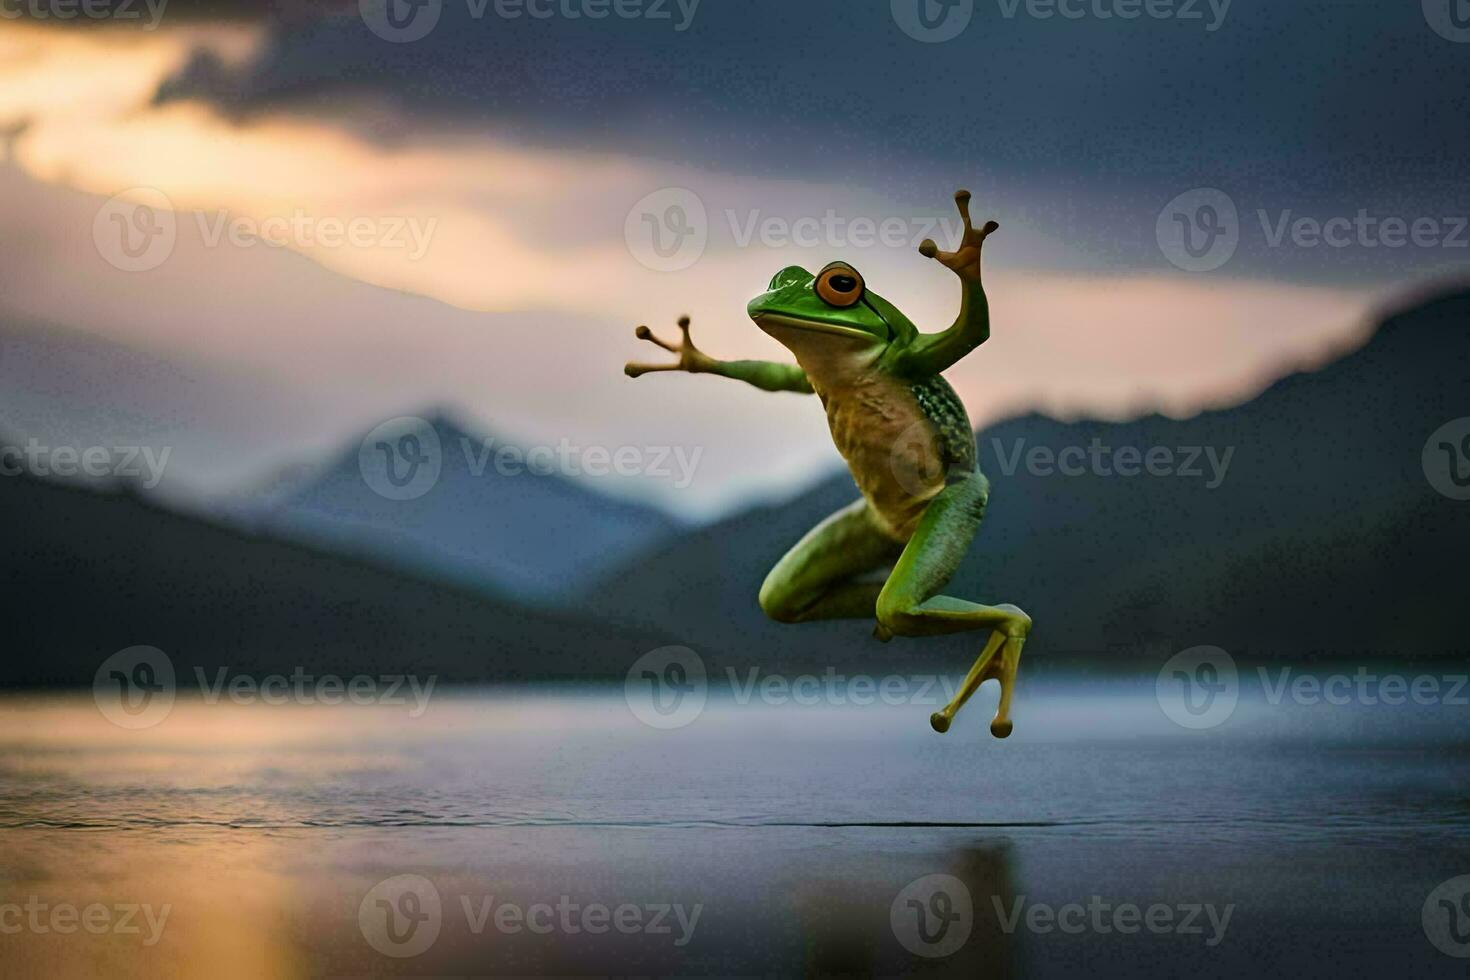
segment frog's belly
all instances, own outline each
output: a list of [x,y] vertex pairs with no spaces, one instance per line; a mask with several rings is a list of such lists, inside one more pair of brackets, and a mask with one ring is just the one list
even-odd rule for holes
[[856,484],[881,528],[897,540],[908,541],[929,502],[945,487],[948,462],[941,437],[920,406],[912,391],[901,383],[885,380],[860,388],[825,397],[829,425],[836,448],[846,460]]

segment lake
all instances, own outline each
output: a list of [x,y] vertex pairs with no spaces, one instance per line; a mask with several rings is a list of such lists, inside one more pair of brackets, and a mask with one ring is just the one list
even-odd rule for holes
[[1464,976],[1470,939],[1470,867],[1467,710],[1448,696],[1431,703],[1312,702],[1242,675],[1238,705],[1219,725],[1187,729],[1165,715],[1152,673],[1089,677],[1039,669],[1023,675],[1008,741],[987,734],[995,692],[983,690],[944,737],[929,730],[927,696],[909,688],[906,703],[853,704],[850,697],[780,698],[718,689],[683,727],[660,729],[640,721],[621,686],[433,690],[426,705],[262,704],[181,695],[157,725],[126,730],[105,718],[91,695],[11,695],[0,701],[0,972],[7,976],[312,976],[921,974],[983,976]]

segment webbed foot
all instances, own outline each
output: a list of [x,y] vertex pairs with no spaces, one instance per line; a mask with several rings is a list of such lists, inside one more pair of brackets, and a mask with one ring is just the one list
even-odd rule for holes
[[682,336],[678,344],[665,341],[658,337],[645,325],[635,327],[635,336],[679,356],[676,362],[659,364],[628,362],[623,371],[628,376],[634,378],[646,373],[673,371],[696,373],[706,370],[713,360],[695,346],[690,337],[690,318],[686,315],[679,318],[678,323]]
[[1030,617],[1017,607],[1007,604],[994,608],[1013,612],[1014,617],[992,631],[991,636],[953,700],[942,710],[931,715],[931,727],[938,733],[948,732],[955,715],[983,682],[996,679],[1002,688],[997,711],[989,727],[993,737],[1003,739],[1011,734],[1014,726],[1009,716],[1020,655],[1032,624]]
[[953,271],[964,281],[979,282],[981,278],[981,251],[985,239],[1000,227],[994,220],[987,221],[979,231],[973,228],[969,211],[970,191],[961,189],[955,193],[955,201],[963,221],[963,232],[958,250],[954,252],[941,251],[932,239],[926,239],[919,244],[919,252],[926,257],[935,259]]

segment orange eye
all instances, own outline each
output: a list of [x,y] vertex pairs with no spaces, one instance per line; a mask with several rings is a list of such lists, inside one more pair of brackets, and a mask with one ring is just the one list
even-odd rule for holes
[[840,308],[851,307],[861,299],[864,289],[864,283],[860,274],[853,268],[841,263],[835,263],[826,268],[818,275],[815,286],[816,292],[828,304]]

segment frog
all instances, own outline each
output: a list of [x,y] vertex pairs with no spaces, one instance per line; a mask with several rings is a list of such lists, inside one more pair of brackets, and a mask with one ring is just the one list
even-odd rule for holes
[[641,324],[634,336],[677,356],[667,363],[628,362],[623,370],[631,379],[662,371],[708,374],[740,381],[764,391],[816,395],[825,410],[834,446],[846,462],[860,497],[813,527],[774,564],[761,585],[756,599],[765,615],[782,624],[841,619],[872,619],[879,640],[989,631],[986,642],[949,703],[929,717],[933,731],[947,733],[957,713],[985,681],[997,680],[1001,694],[989,731],[1001,740],[1012,733],[1011,707],[1020,656],[1033,624],[1029,615],[1012,603],[985,604],[943,593],[983,523],[991,485],[979,465],[975,436],[963,403],[941,374],[990,339],[990,310],[982,279],[982,246],[1000,225],[992,219],[978,229],[971,223],[969,190],[958,190],[954,199],[964,227],[954,251],[943,251],[928,237],[917,246],[921,255],[947,267],[961,282],[960,307],[952,326],[937,333],[921,333],[909,318],[870,288],[859,271],[847,261],[833,261],[814,274],[799,265],[782,268],[746,309],[755,326],[786,348],[796,361],[720,360],[705,353],[691,339],[691,317],[679,317],[680,340],[666,341]]

